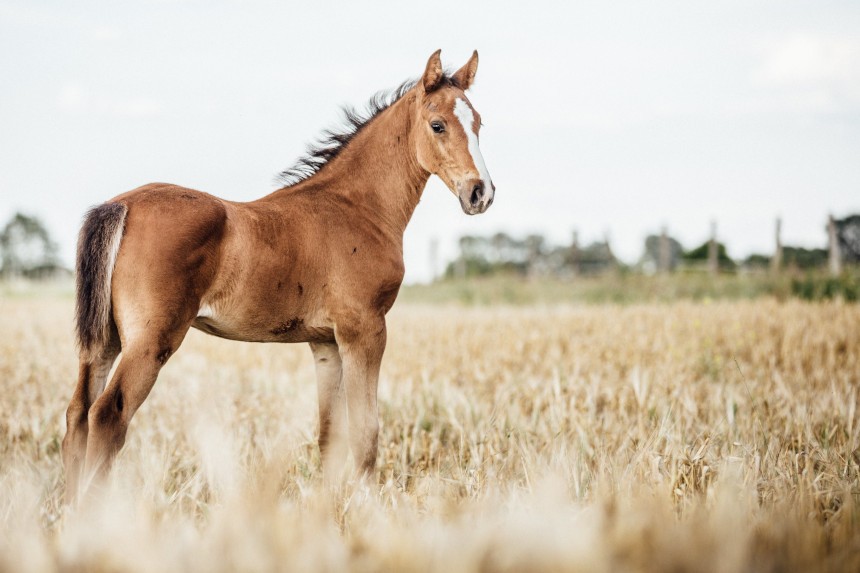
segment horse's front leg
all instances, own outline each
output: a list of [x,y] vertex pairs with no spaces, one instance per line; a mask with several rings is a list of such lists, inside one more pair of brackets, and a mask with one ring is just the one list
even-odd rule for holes
[[362,320],[359,324],[335,330],[342,362],[342,375],[343,387],[346,394],[349,440],[358,476],[362,478],[370,477],[375,468],[379,424],[378,420],[377,389],[380,366],[386,342],[386,327],[384,317],[379,316],[369,320]]
[[346,429],[345,395],[342,380],[342,363],[337,343],[311,343],[310,345],[314,358],[318,387],[319,419],[319,446],[324,478],[328,481],[335,482],[340,479],[348,448]]

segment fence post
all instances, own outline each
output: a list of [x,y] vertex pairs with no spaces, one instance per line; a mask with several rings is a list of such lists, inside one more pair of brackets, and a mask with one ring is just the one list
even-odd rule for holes
[[663,226],[659,240],[658,259],[658,271],[661,273],[665,273],[669,271],[671,266],[671,260],[670,245],[666,226]]
[[771,271],[774,273],[779,273],[782,266],[783,252],[783,248],[781,240],[781,218],[776,218],[775,233],[775,251],[771,261]]
[[717,224],[715,220],[711,220],[711,237],[708,246],[708,272],[712,275],[717,275],[719,268],[718,252],[717,233]]
[[838,276],[841,272],[841,254],[839,246],[836,224],[834,217],[829,214],[828,221],[829,253],[829,267],[831,276]]
[[580,274],[580,253],[578,231],[574,229],[572,236],[571,255],[570,259],[572,276],[576,276]]
[[611,261],[611,265],[615,263],[616,259],[611,247],[611,232],[609,229],[605,229],[604,235],[605,253],[608,261]]

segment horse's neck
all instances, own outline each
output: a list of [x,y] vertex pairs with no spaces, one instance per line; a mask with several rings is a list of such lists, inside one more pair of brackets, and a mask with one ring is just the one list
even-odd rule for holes
[[339,181],[334,187],[336,191],[348,196],[354,203],[366,207],[379,218],[379,223],[402,236],[430,175],[418,165],[410,134],[411,126],[410,107],[407,95],[384,111],[361,130],[355,138],[328,167],[331,174]]
[[299,185],[308,184],[345,197],[365,217],[371,219],[380,228],[400,240],[428,181],[429,175],[418,163],[410,135],[411,123],[409,93],[381,113],[362,128],[350,143],[318,173]]

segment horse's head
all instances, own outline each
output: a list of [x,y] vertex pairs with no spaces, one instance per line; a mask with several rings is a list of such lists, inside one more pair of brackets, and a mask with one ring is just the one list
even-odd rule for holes
[[472,106],[465,94],[474,80],[478,63],[477,50],[465,65],[449,77],[443,71],[440,58],[441,50],[437,50],[429,59],[424,73],[416,87],[419,94],[416,107],[417,120],[413,125],[413,135],[417,151],[417,159],[422,168],[431,173],[438,175],[458,198],[465,213],[473,215],[485,212],[493,202],[495,189],[486,167],[479,148],[480,115]]

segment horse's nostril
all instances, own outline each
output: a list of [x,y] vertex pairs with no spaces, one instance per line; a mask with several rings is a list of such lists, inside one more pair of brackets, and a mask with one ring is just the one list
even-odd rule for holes
[[483,197],[484,193],[484,187],[483,182],[478,182],[473,187],[471,195],[470,200],[473,205],[478,203]]

